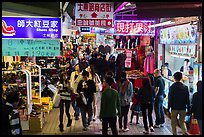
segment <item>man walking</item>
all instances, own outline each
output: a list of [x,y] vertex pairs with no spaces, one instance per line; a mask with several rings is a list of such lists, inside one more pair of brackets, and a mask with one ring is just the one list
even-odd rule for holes
[[117,126],[116,128],[117,119],[117,115],[119,115],[120,117],[121,111],[120,103],[119,99],[119,95],[118,92],[114,89],[111,88],[111,84],[112,85],[114,81],[113,78],[109,77],[105,77],[105,79],[104,83],[105,89],[103,93],[102,94],[101,102],[100,115],[100,119],[102,119],[102,134],[104,135],[108,135],[107,130],[108,132],[108,125],[110,126],[113,135],[118,135]]
[[165,94],[164,91],[165,87],[165,83],[162,77],[161,78],[161,73],[159,69],[155,69],[154,72],[155,81],[154,82],[154,86],[156,95],[154,105],[155,112],[156,118],[154,128],[158,128],[163,126],[164,122],[165,122],[164,113],[163,103]]
[[187,135],[187,130],[185,124],[185,122],[186,108],[188,112],[190,108],[189,94],[188,87],[181,82],[180,82],[182,78],[182,74],[181,72],[177,72],[173,75],[175,80],[175,83],[172,84],[169,89],[168,100],[168,111],[169,111],[171,107],[171,123],[173,135],[177,135],[176,127],[177,125],[177,118],[179,114],[179,124],[181,128],[182,132],[183,135]]

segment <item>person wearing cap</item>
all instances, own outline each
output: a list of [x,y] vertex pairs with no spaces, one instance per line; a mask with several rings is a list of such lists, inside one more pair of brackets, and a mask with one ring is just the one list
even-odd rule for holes
[[[185,124],[186,108],[188,113],[189,112],[190,106],[189,94],[188,87],[181,82],[182,77],[182,73],[181,72],[177,72],[173,75],[175,82],[169,87],[168,100],[168,110],[167,108],[168,115],[171,114],[171,123],[173,135],[177,135],[177,129],[176,131],[177,121],[178,114],[179,116],[178,120],[181,128],[182,132],[183,135],[187,135],[187,130]],[[171,112],[170,110],[171,108]]]

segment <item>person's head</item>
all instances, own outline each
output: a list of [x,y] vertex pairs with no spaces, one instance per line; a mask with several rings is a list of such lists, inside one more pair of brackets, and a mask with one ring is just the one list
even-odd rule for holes
[[190,66],[190,60],[189,59],[185,59],[184,62],[188,65],[186,66]]
[[20,94],[18,92],[14,91],[9,91],[8,95],[6,97],[6,102],[7,102],[13,105],[13,107],[17,107],[20,99]]
[[167,63],[168,62],[164,63],[164,67],[165,65],[168,69],[169,64]]
[[104,83],[105,87],[110,86],[112,85],[114,81],[112,77],[110,77],[106,76],[105,79]]
[[127,75],[125,71],[124,70],[121,74],[121,83],[125,82],[127,78]]
[[113,79],[114,73],[111,71],[110,71],[106,73],[107,78],[108,77],[112,77]]
[[88,80],[89,74],[86,70],[83,70],[82,74],[84,82],[85,81],[87,81]]
[[197,90],[198,92],[202,92],[202,81],[198,81],[197,84]]
[[182,78],[183,77],[181,72],[176,72],[176,74],[175,72],[173,76],[175,80],[176,82],[177,80],[177,82],[181,80]]
[[87,69],[87,70],[89,73],[94,72],[94,66],[93,65],[89,65]]
[[161,73],[159,69],[155,69],[154,72],[154,77],[162,76],[161,75]]
[[142,83],[143,88],[144,87],[148,87],[151,86],[150,81],[148,78],[143,78]]
[[80,65],[79,63],[75,65],[75,71],[81,71],[82,65],[81,67],[81,63]]

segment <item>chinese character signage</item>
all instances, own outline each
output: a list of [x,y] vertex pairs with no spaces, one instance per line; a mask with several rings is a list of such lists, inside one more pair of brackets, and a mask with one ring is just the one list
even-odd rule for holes
[[113,27],[113,20],[114,6],[113,2],[90,2],[88,3],[76,3],[75,10],[75,16],[76,26],[81,26],[98,27]]
[[150,28],[149,26],[154,24],[154,20],[145,20],[147,21],[139,20],[117,20],[115,21],[114,22],[114,29],[115,35],[128,35],[145,36],[154,36],[155,34],[155,28],[153,27]]
[[53,18],[49,17],[45,18],[38,17],[40,18],[28,17],[2,17],[2,38],[36,38],[47,39],[60,39],[61,37],[61,19],[59,18]]
[[185,56],[192,57],[192,58],[196,56],[196,45],[188,45],[184,44],[186,45],[169,45],[169,53],[171,54]]
[[160,30],[160,43],[163,44],[189,44],[193,43],[191,44],[197,43],[197,27],[196,25],[184,24],[186,25],[181,25],[173,27],[171,27],[163,29]]
[[60,54],[60,40],[37,40],[19,39],[2,39],[2,56],[59,56]]

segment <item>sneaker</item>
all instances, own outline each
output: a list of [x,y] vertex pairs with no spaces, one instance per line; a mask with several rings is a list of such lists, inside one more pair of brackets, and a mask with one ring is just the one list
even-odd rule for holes
[[120,132],[124,131],[120,128],[119,131]]
[[83,128],[83,131],[87,131],[88,130],[87,126],[86,128]]
[[130,122],[130,125],[132,125],[132,122]]
[[138,122],[136,122],[136,124],[141,124]]
[[75,120],[79,120],[79,117],[75,117]]
[[123,129],[123,132],[128,132],[129,130],[129,128],[125,128],[127,129]]
[[160,127],[164,127],[164,124],[160,124]]
[[144,134],[149,134],[149,131],[145,131],[147,130],[143,131]]
[[161,127],[159,126],[161,125],[155,125],[152,127],[157,128]]
[[68,121],[67,127],[70,127],[72,123],[72,119],[69,120],[71,121]]
[[150,127],[150,131],[153,132],[154,132],[154,131],[153,127]]

